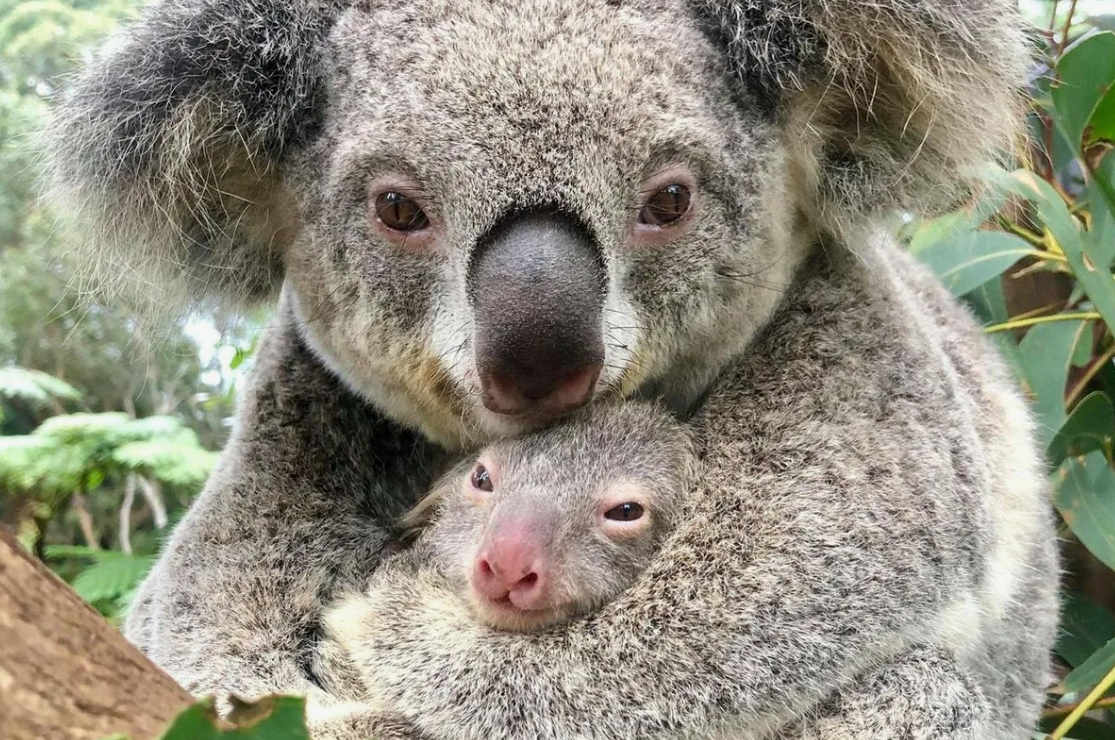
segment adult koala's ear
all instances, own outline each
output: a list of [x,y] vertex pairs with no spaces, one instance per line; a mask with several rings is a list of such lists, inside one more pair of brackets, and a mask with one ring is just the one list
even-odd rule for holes
[[297,218],[279,178],[285,156],[316,130],[320,103],[321,47],[341,4],[308,0],[163,0],[150,7],[101,58],[84,71],[58,109],[47,137],[49,187],[59,216],[75,223],[74,245],[87,268],[110,284],[137,289],[140,297],[165,302],[216,293],[251,299],[270,294],[282,279],[281,251],[297,228]]
[[940,204],[954,194],[962,170],[987,158],[993,150],[1009,148],[1020,126],[1027,57],[1022,22],[1012,0],[696,0],[696,8],[724,40],[733,66],[760,101],[782,122],[800,176],[812,200],[802,204],[809,216],[825,229],[838,232],[879,210],[900,207],[920,211]]

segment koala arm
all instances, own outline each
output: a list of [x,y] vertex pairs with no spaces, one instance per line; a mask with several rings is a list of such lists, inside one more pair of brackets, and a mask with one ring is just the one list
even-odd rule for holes
[[772,740],[856,740],[869,737],[878,740],[974,740],[991,736],[991,711],[986,698],[975,683],[954,658],[940,649],[917,647],[877,668],[872,669],[822,702],[804,718],[781,728],[772,736]]
[[[988,470],[967,389],[915,315],[897,308],[897,291],[851,256],[820,255],[793,300],[747,356],[713,388],[697,421],[705,436],[704,472],[689,516],[636,585],[592,618],[528,636],[493,632],[475,623],[444,577],[424,565],[419,553],[394,560],[378,573],[367,596],[352,599],[328,620],[335,637],[350,651],[370,695],[436,737],[534,738],[674,736],[725,725],[740,737],[755,737],[801,715],[857,674],[938,634],[945,609],[972,596],[988,549]],[[968,337],[967,324],[954,330]]]
[[325,372],[295,332],[296,323],[283,307],[260,345],[250,385],[241,402],[236,430],[203,494],[180,524],[136,596],[124,633],[183,686],[195,694],[237,694],[247,697],[276,692],[306,694],[327,704],[354,697],[340,663],[318,647],[322,607],[340,590],[362,587],[379,562],[388,527],[424,490],[446,452],[391,423],[349,393],[332,374]]

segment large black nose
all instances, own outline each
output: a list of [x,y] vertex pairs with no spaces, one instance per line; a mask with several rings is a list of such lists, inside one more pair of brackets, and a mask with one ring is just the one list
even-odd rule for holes
[[589,401],[603,364],[602,313],[607,282],[604,265],[596,244],[586,229],[568,215],[552,212],[530,212],[507,217],[481,241],[470,265],[467,286],[475,320],[475,361],[483,391],[483,403],[489,410],[513,415],[536,411],[551,415],[565,413]]

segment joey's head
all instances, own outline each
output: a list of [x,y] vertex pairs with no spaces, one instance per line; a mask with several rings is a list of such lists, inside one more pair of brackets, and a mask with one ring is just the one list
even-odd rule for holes
[[425,535],[439,566],[464,596],[478,620],[496,629],[519,631],[538,630],[599,608],[629,586],[649,563],[660,544],[675,525],[694,486],[692,450],[685,430],[659,409],[639,402],[610,406],[577,415],[569,423],[518,439],[495,443],[448,475],[431,494],[437,508],[435,521]]
[[898,26],[883,4],[804,2],[737,3],[696,0],[416,0],[412,2],[273,0],[157,0],[106,55],[86,71],[60,109],[50,136],[53,194],[82,226],[79,239],[102,278],[128,280],[160,304],[214,294],[260,300],[282,289],[303,338],[347,384],[399,420],[449,445],[520,434],[606,396],[662,395],[677,408],[690,402],[767,321],[818,236],[838,234],[896,204],[920,203],[1012,130],[1010,81],[1018,68],[1017,35],[1004,10],[958,21],[952,3],[933,3]]

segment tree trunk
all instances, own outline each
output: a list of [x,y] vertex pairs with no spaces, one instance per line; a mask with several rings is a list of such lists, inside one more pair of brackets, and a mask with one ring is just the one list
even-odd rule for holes
[[167,526],[168,522],[168,517],[161,490],[161,486],[156,480],[150,479],[143,475],[138,475],[138,480],[142,492],[152,513],[156,528],[161,530]]
[[88,548],[92,550],[100,550],[101,548],[95,530],[93,519],[88,507],[88,503],[84,494],[79,492],[73,494],[71,500],[71,507],[77,515],[82,534]]
[[192,703],[189,694],[133,647],[126,639],[39,562],[27,554],[5,527],[0,526],[0,734],[6,740],[100,740],[120,733],[133,740],[153,740],[162,734],[170,720]]
[[128,473],[125,485],[125,494],[119,512],[119,542],[121,551],[129,555],[133,554],[130,537],[131,525],[131,510],[134,502],[136,487],[136,473]]

